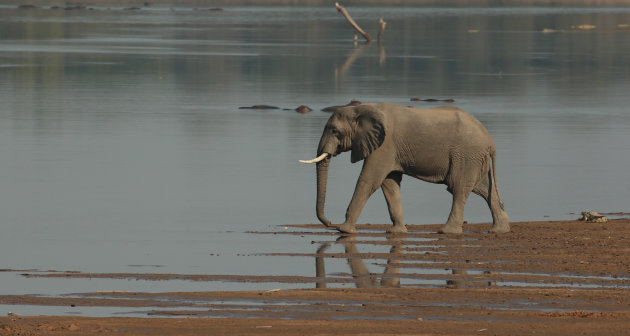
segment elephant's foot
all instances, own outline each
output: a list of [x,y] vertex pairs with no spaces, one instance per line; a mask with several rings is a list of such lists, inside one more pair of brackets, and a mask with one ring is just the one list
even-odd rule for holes
[[438,233],[443,234],[459,234],[463,233],[463,230],[461,225],[450,224],[448,223],[444,225],[438,230]]
[[494,219],[492,228],[491,228],[489,232],[492,233],[506,233],[510,231],[509,218],[507,214],[503,211],[501,211],[501,212],[498,217],[499,218]]
[[387,230],[386,232],[389,233],[407,233],[407,229],[405,225],[404,224],[400,224],[398,225],[394,225],[388,229]]
[[510,227],[508,223],[506,222],[502,223],[497,223],[493,224],[493,225],[489,232],[492,233],[505,233],[510,232]]
[[339,232],[351,234],[356,233],[356,228],[354,224],[345,223],[335,228],[339,231]]

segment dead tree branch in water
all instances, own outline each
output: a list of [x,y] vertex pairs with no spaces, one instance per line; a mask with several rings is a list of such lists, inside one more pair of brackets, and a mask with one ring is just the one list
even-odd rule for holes
[[370,35],[361,29],[356,23],[350,16],[347,12],[345,8],[338,3],[335,3],[336,8],[347,20],[353,27],[356,31],[360,33],[366,40],[367,43],[370,43],[372,39]]
[[379,20],[379,25],[380,29],[378,35],[377,40],[380,42],[387,23],[381,18]]

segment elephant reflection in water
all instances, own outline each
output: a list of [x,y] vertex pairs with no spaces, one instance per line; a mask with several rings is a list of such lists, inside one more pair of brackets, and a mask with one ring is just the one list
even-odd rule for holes
[[[404,252],[403,246],[406,238],[387,238],[387,243],[392,246],[390,250],[393,258],[388,259],[387,263],[379,284],[376,277],[372,277],[363,260],[357,256],[360,253],[356,246],[356,237],[352,236],[343,236],[337,239],[336,243],[343,244],[345,249],[345,253],[350,255],[347,259],[355,284],[357,288],[390,287],[400,287],[400,278],[395,277],[400,271],[400,267],[395,265],[400,265],[400,260],[394,257],[397,255],[401,256]],[[325,242],[317,249],[316,266],[316,277],[323,280],[326,276],[324,260],[324,256],[320,256],[331,246],[331,242]],[[326,280],[316,281],[316,288],[326,288]]]
[[[380,276],[371,276],[363,260],[358,256],[360,253],[356,246],[356,236],[341,236],[335,243],[343,244],[345,249],[345,254],[349,255],[347,259],[356,288],[395,287],[401,287],[400,277],[397,277],[400,273],[401,258],[395,258],[404,254],[404,245],[407,239],[400,237],[396,238],[390,237],[387,238],[387,243],[392,246],[390,250],[392,258],[388,259],[383,273],[380,282],[376,279]],[[320,246],[316,252],[316,288],[326,288],[327,281],[325,280],[326,276],[324,256],[325,251],[332,245],[332,242],[325,242]],[[446,288],[476,288],[497,286],[497,281],[479,280],[451,279],[446,281]],[[460,269],[458,270],[453,269],[452,274],[457,276],[468,275],[468,271]],[[493,274],[487,271],[483,274]]]

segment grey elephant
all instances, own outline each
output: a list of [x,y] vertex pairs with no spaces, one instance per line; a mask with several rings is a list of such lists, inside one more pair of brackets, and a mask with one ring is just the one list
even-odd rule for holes
[[452,107],[440,107],[429,109],[410,108],[388,103],[379,103],[339,108],[329,119],[320,138],[316,159],[299,161],[303,163],[317,163],[317,189],[316,212],[318,219],[328,227],[333,226],[324,213],[328,169],[331,157],[351,150],[351,163],[365,160],[352,198],[347,210],[345,222],[335,228],[344,233],[356,233],[355,224],[369,197],[380,187],[385,197],[393,224],[388,233],[406,233],[400,193],[400,182],[404,174],[432,183],[445,184],[452,195],[452,206],[447,222],[440,229],[439,233],[462,233],[463,218],[466,201],[471,192],[483,197],[489,206],[493,220],[492,233],[504,233],[510,230],[508,214],[504,211],[496,182],[496,150],[493,140],[483,125],[475,117],[460,109]]

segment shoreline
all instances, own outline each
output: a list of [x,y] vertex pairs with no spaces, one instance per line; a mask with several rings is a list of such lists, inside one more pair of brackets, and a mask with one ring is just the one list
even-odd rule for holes
[[[627,1],[623,0],[506,0],[347,0],[339,2],[344,6],[351,7],[376,6],[401,6],[424,7],[626,7],[630,5]],[[132,5],[140,8],[154,6],[176,6],[209,7],[262,6],[306,6],[329,7],[334,8],[334,3],[329,0],[185,0],[181,1],[171,0],[79,0],[66,1],[62,0],[34,0],[25,2],[20,0],[5,1],[4,5],[17,5],[57,6],[74,5],[80,4],[88,6],[95,5]]]
[[[0,296],[0,304],[14,307],[27,306],[71,307],[81,312],[81,307],[127,307],[138,314],[131,317],[113,314],[108,317],[64,316],[0,316],[0,335],[71,335],[75,334],[122,335],[144,334],[151,335],[211,334],[216,335],[251,334],[295,335],[310,334],[326,335],[341,334],[395,335],[406,334],[442,335],[529,334],[533,331],[547,335],[586,334],[623,335],[630,327],[630,218],[622,218],[600,223],[572,220],[511,223],[513,230],[506,234],[487,234],[490,224],[464,224],[464,235],[440,235],[433,233],[440,225],[409,225],[409,234],[389,236],[380,232],[384,225],[361,225],[356,236],[337,235],[338,240],[323,244],[343,246],[345,252],[327,253],[324,247],[308,253],[268,253],[267,256],[280,258],[295,257],[316,259],[316,276],[240,275],[203,275],[136,273],[83,273],[77,272],[0,270],[4,272],[20,272],[24,278],[57,279],[124,279],[131,281],[173,281],[255,283],[292,283],[303,289],[173,292],[125,292],[113,291],[51,296],[17,294]],[[329,239],[331,234],[319,225],[289,225],[293,231],[247,232],[253,234],[320,235]],[[345,259],[351,271],[347,274],[325,273],[325,261]],[[366,268],[376,260],[386,260],[384,274],[370,273]],[[392,246],[389,252],[365,252],[367,246]]]

